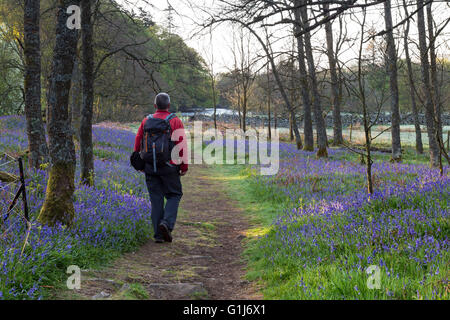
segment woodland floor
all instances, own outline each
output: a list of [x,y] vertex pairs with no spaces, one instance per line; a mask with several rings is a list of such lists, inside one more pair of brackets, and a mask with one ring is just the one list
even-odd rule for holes
[[242,244],[249,225],[249,218],[224,191],[225,186],[210,167],[196,165],[191,167],[187,175],[182,178],[183,188],[183,195],[177,221],[173,235],[174,239],[172,243],[157,244],[150,240],[135,252],[126,253],[104,269],[96,270],[83,270],[80,290],[65,290],[57,294],[57,299],[261,299],[262,297],[254,285],[244,279],[246,264],[242,257]]

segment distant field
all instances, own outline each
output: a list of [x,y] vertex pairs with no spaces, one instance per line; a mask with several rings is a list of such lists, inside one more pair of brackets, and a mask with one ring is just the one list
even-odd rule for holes
[[[372,138],[380,134],[374,141],[374,143],[379,144],[391,144],[391,134],[390,129],[382,133],[381,132],[386,129],[386,126],[374,126],[372,132]],[[413,125],[402,125],[401,128],[401,141],[403,145],[415,146],[415,131]],[[352,129],[352,142],[364,143],[364,132],[362,127],[358,127]],[[424,146],[428,146],[428,138],[426,128],[422,125],[422,141]],[[344,128],[343,131],[344,138],[348,140],[350,139],[350,128]],[[447,138],[447,131],[450,131],[450,126],[444,126],[443,128],[444,136],[444,140],[446,144]],[[282,134],[288,134],[289,129],[285,128],[278,128],[279,132]],[[327,132],[328,136],[333,137],[333,128],[327,128]]]
[[[374,137],[380,134],[374,141],[375,144],[383,145],[387,145],[391,144],[391,133],[389,129],[381,134],[379,133],[386,129],[386,126],[373,126],[372,135]],[[413,125],[403,125],[401,128],[401,141],[403,146],[415,146],[415,130]],[[355,127],[352,131],[352,143],[364,143],[364,132],[362,127]],[[422,132],[422,142],[424,147],[428,147],[428,138],[425,126],[421,126]],[[132,131],[137,132],[140,123],[136,122],[137,123],[123,124],[123,126],[131,129]],[[350,141],[350,128],[343,128],[343,134],[345,139]],[[450,126],[444,126],[443,128],[445,145],[447,145],[447,132],[450,131]],[[286,128],[277,128],[280,135],[288,135],[290,130]],[[327,135],[331,138],[333,135],[333,128],[327,128]],[[187,117],[182,117],[186,127],[189,127],[189,123]],[[303,131],[301,128],[300,130],[301,134]]]

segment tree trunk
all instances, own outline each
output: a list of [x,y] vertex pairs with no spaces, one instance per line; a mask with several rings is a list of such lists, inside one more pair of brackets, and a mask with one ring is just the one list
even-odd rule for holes
[[[411,60],[409,51],[408,38],[410,26],[410,21],[409,18],[406,22],[406,27],[404,33],[404,43],[405,57],[407,66],[408,78],[409,88],[410,86],[411,106],[412,110],[414,119],[415,130],[416,136],[416,150],[418,154],[423,154],[423,146],[421,134],[421,129],[419,119],[417,104],[416,105],[415,86],[413,72]],[[405,0],[403,0],[403,3],[406,16],[408,16],[407,6]]]
[[[331,20],[325,24],[325,28],[327,45],[327,54],[329,63],[330,71],[332,100],[333,116],[333,145],[337,146],[343,144],[342,127],[340,104],[341,104],[339,90],[339,84],[336,66],[336,60],[334,51],[333,36],[332,25]],[[325,12],[324,17],[325,19],[329,17],[329,4],[324,4],[323,7]]]
[[[295,89],[294,70],[294,60],[292,59],[289,64],[291,69],[290,80],[290,100],[292,104],[292,108],[297,109],[294,107],[295,95]],[[293,113],[289,113],[289,133],[290,141],[294,141],[293,125],[293,121],[296,121],[293,117]]]
[[29,145],[29,165],[34,168],[39,168],[40,164],[48,162],[48,148],[46,140],[44,127],[42,119],[41,100],[41,64],[40,41],[39,28],[40,30],[40,0],[26,0],[24,11],[24,40],[25,76],[24,80],[25,102],[25,112],[27,127],[27,133]]
[[363,79],[362,66],[362,56],[364,40],[363,36],[365,31],[364,29],[366,21],[366,10],[367,9],[363,8],[363,20],[361,24],[361,38],[359,47],[358,62],[358,84],[359,96],[361,100],[361,104],[363,109],[363,119],[365,138],[366,154],[366,167],[367,189],[369,196],[373,193],[372,166],[373,162],[371,158],[371,140],[372,142],[370,120],[368,111],[365,91],[364,84],[365,79]]
[[278,127],[278,118],[277,109],[275,105],[274,112],[274,129],[276,130]]
[[213,108],[214,113],[213,114],[214,124],[214,128],[217,129],[217,116],[216,111],[217,113],[216,95],[215,84],[215,79],[213,74],[211,77],[212,94],[213,96]]
[[438,132],[440,141],[442,141],[443,134],[442,133],[442,127],[441,112],[442,108],[440,92],[440,88],[438,80],[437,68],[436,57],[435,42],[434,29],[432,13],[432,3],[427,4],[427,17],[429,40],[430,66],[431,83],[431,87],[433,99],[435,115],[435,122]]
[[391,124],[392,146],[392,160],[397,162],[401,161],[402,154],[401,153],[400,126],[399,96],[397,77],[397,57],[392,28],[391,4],[391,0],[386,0],[384,3],[384,10],[385,26],[387,31],[386,36],[387,51],[386,54],[386,62],[387,70],[390,80],[390,91],[391,113]]
[[[308,65],[309,77],[311,84],[312,93],[313,97],[313,106],[314,116],[316,128],[318,149],[317,154],[318,157],[328,157],[327,148],[327,138],[326,133],[325,122],[322,113],[320,95],[318,89],[318,85],[316,76],[315,67],[311,43],[311,36],[310,32],[306,32],[304,38],[305,51],[306,55],[306,60]],[[307,10],[306,6],[302,6],[300,10],[302,21],[302,25],[305,30],[308,26],[308,22]]]
[[247,110],[247,90],[245,86],[244,85],[243,91],[243,95],[242,112],[242,127],[244,134],[246,131],[246,124],[247,118],[246,120]]
[[350,127],[349,138],[350,143],[352,142],[352,138],[353,124],[353,118],[351,117]]
[[[276,70],[276,65],[273,58],[270,54],[269,49],[265,48],[271,64],[273,73],[282,97],[286,105],[288,112],[290,113],[294,120],[292,123],[293,125],[293,129],[296,141],[297,149],[302,149],[303,146],[302,141],[295,118],[295,113],[291,103],[289,100],[284,87],[277,69]],[[259,39],[260,43],[264,45],[264,44],[259,37]],[[255,33],[253,35],[257,36]],[[275,112],[275,116],[276,118],[276,114]],[[276,112],[276,107],[275,110]]]
[[241,105],[241,91],[239,85],[239,83],[237,83],[237,96],[238,108],[239,124],[239,128],[242,129],[242,122]]
[[95,105],[94,106],[94,114],[95,118],[94,123],[97,123],[99,119],[100,113],[99,105],[100,105],[102,101],[101,100],[101,96],[99,95],[97,99],[97,101]]
[[[240,129],[242,129],[242,120],[241,109],[241,105],[240,107],[241,103],[239,101],[238,104],[238,109],[239,125]],[[237,99],[240,100],[240,97]]]
[[[299,66],[300,80],[301,92],[304,115],[304,143],[303,150],[308,151],[314,151],[314,142],[312,122],[311,109],[311,105],[309,93],[309,89],[307,75],[305,60],[304,47],[303,36],[297,36],[297,45]],[[299,8],[294,9],[294,14],[296,23],[294,27],[295,32],[300,32],[301,19],[300,10]],[[296,6],[300,4],[299,0],[295,1]]]
[[270,73],[269,62],[267,65],[267,102],[268,122],[268,138],[270,142],[272,138],[271,121],[271,94],[270,77]]
[[427,133],[429,141],[430,159],[430,165],[436,168],[439,164],[439,147],[437,141],[435,132],[436,128],[434,119],[435,115],[433,106],[429,75],[430,69],[427,52],[425,21],[424,17],[423,0],[417,0],[417,19],[419,39],[419,46],[421,65],[421,73],[424,96],[425,108],[425,114],[427,129]]
[[81,86],[82,88],[79,66],[79,59],[76,57],[73,73],[71,93],[71,108],[72,124],[74,131],[75,136],[78,141],[80,140],[80,132],[81,110]]
[[[296,142],[297,149],[302,149],[303,146],[302,141],[295,118],[295,112],[291,102],[288,97],[275,64],[275,62],[268,48],[264,46],[264,44],[257,34],[253,33],[264,47],[271,64],[273,73],[282,97],[286,105],[287,109],[289,113],[293,119],[292,124]],[[275,118],[276,116],[276,107],[275,109]],[[275,119],[275,125],[277,120]]]
[[76,29],[70,29],[65,25],[68,19],[67,8],[71,5],[79,5],[81,1],[69,0],[59,0],[58,5],[56,35],[52,66],[52,73],[50,78],[48,98],[48,129],[51,166],[44,203],[39,216],[39,222],[52,226],[58,223],[70,226],[74,218],[73,193],[75,188],[74,180],[76,160],[70,116],[68,110],[70,88],[78,38]]
[[289,116],[289,135],[290,141],[293,141],[294,140],[293,129],[293,121],[291,113]]
[[82,114],[80,129],[80,153],[81,175],[81,183],[91,186],[94,185],[94,161],[92,135],[92,119],[93,113],[94,87],[94,66],[93,39],[93,33],[91,5],[91,0],[81,0],[82,52],[83,56],[82,71],[83,97]]

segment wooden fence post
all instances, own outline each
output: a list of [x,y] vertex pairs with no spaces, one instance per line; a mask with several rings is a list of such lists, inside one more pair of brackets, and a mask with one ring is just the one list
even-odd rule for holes
[[22,193],[23,204],[25,220],[26,218],[27,222],[29,222],[28,205],[27,207],[26,191],[25,182],[23,168],[23,164],[22,159],[20,156],[18,159],[19,164],[20,176],[21,185]]

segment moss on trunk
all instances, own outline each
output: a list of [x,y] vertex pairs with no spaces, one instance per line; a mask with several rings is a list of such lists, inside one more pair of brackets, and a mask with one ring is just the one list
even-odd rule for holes
[[390,160],[390,162],[395,163],[401,163],[402,161],[402,157],[401,155],[397,157],[393,157],[393,155]]
[[328,157],[327,148],[325,147],[321,147],[323,148],[319,148],[317,152],[317,157]]
[[88,170],[86,173],[86,170],[83,170],[81,173],[81,183],[88,186],[94,186],[94,174],[93,170]]
[[71,226],[74,216],[73,195],[75,188],[74,184],[75,168],[74,164],[62,163],[57,163],[52,166],[50,170],[45,199],[44,203],[39,216],[39,222],[53,227],[58,221],[64,225]]
[[331,145],[334,146],[342,146],[343,144],[343,140],[336,139],[336,136],[332,141]]
[[304,147],[303,145],[303,150],[306,151],[314,151],[314,146],[312,145],[306,144],[306,141]]

